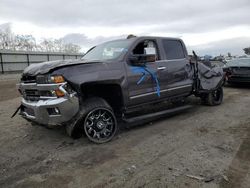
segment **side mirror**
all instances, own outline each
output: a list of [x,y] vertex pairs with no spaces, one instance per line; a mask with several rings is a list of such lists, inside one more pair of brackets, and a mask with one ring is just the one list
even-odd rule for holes
[[154,54],[134,54],[130,56],[129,59],[130,63],[135,66],[143,66],[148,62],[155,62],[156,58],[156,55]]

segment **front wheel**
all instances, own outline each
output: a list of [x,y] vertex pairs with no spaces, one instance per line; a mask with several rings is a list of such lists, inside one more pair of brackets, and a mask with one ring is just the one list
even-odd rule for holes
[[220,87],[219,88],[209,93],[202,97],[202,101],[203,103],[211,106],[220,105],[222,103],[223,99],[223,89],[224,88]]
[[96,108],[89,112],[85,118],[84,125],[83,124],[85,133],[90,140],[96,143],[104,143],[110,141],[114,136],[117,130],[117,124],[116,119],[114,114],[110,109],[102,107],[96,107]]
[[78,115],[75,120],[72,124],[66,126],[66,130],[69,136],[73,137],[74,138],[78,138],[85,133],[85,134],[88,138],[90,140],[96,143],[104,143],[110,141],[115,135],[117,131],[118,127],[115,115],[114,114],[112,107],[103,99],[98,97],[95,97],[87,99],[81,104],[81,109]]

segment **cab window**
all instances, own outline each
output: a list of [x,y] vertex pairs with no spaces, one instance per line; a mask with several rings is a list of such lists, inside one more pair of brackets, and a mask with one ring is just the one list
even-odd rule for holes
[[168,60],[181,59],[185,58],[185,55],[181,41],[177,40],[163,40],[163,47],[166,55],[166,59]]
[[156,55],[156,60],[160,59],[159,58],[159,55],[157,46],[155,42],[156,41],[150,40],[145,40],[137,44],[137,46],[133,49],[132,53],[135,55],[145,54],[150,55]]

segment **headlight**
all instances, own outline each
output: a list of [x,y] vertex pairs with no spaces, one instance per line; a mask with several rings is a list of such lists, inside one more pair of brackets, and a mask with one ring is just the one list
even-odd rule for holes
[[60,75],[55,75],[57,76],[52,76],[50,77],[51,81],[51,82],[56,83],[61,83],[65,82],[65,81],[64,77]]
[[36,82],[39,84],[46,84],[57,83],[61,83],[65,82],[65,80],[63,76],[59,75],[53,75],[55,76],[47,75],[40,75],[36,76]]
[[60,97],[64,97],[65,95],[75,93],[75,92],[68,83],[67,83],[62,75],[52,75],[54,76],[47,74],[49,75],[40,75],[36,76],[36,80],[38,84],[58,84],[58,89],[52,90],[49,91],[50,95],[53,96]]

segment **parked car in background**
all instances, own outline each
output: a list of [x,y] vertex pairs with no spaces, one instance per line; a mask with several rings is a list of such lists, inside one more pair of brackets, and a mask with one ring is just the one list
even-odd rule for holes
[[250,83],[250,58],[236,58],[238,59],[233,59],[227,62],[223,68],[223,70],[226,74],[226,80],[229,84],[232,83]]

